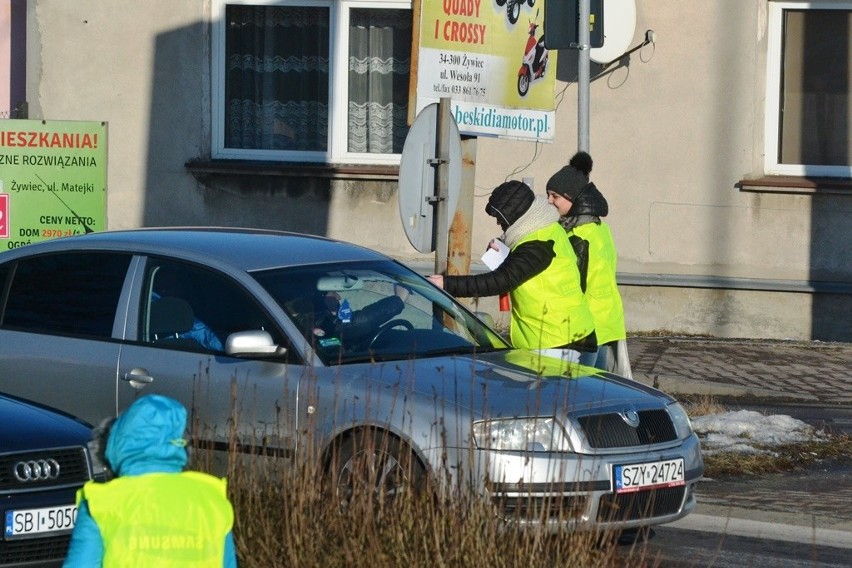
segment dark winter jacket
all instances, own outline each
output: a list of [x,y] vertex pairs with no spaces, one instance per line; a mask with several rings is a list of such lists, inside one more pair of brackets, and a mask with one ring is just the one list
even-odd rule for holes
[[449,276],[445,278],[445,290],[453,296],[478,298],[506,294],[534,276],[542,272],[548,267],[555,256],[553,241],[531,241],[517,246],[507,258],[494,271],[476,275],[456,276]]
[[601,217],[605,217],[608,213],[608,202],[593,183],[588,183],[579,193],[574,200],[567,216],[560,218],[560,223],[569,234],[572,246],[578,259],[578,268],[580,272],[582,291],[586,292],[589,257],[589,243],[571,232],[575,227],[589,223],[601,224]]

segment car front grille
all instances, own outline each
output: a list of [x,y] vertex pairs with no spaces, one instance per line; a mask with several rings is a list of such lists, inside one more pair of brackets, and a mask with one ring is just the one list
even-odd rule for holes
[[619,494],[611,493],[603,495],[600,499],[597,518],[599,522],[617,522],[651,518],[675,514],[680,511],[684,498],[686,486],[673,487]]
[[493,497],[492,502],[504,519],[516,521],[525,520],[536,520],[540,521],[559,520],[565,521],[573,520],[582,516],[588,507],[588,495],[553,495],[549,496],[531,495],[501,495]]
[[[74,447],[70,448],[51,449],[0,455],[0,492],[33,491],[66,486],[81,485],[90,478],[87,458],[84,447]],[[16,469],[21,470],[21,463],[42,464],[49,462],[52,468],[58,467],[58,473],[42,476],[33,476],[29,479],[21,479],[20,470],[16,477]]]
[[667,411],[663,409],[638,411],[639,425],[634,428],[627,424],[620,414],[616,413],[583,416],[579,418],[579,422],[584,431],[590,447],[601,449],[609,448],[641,446],[669,442],[677,439],[677,434]]
[[0,540],[0,566],[15,565],[29,563],[41,563],[53,561],[61,562],[67,553],[71,536],[66,535],[7,541]]

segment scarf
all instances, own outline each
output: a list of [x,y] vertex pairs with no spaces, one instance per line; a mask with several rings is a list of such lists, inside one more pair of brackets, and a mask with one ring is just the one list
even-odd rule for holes
[[576,227],[590,223],[600,224],[601,222],[600,217],[592,215],[580,215],[576,216],[561,217],[559,221],[562,227],[567,231],[569,231]]
[[537,196],[526,212],[514,223],[506,230],[503,236],[503,240],[510,249],[525,236],[537,230],[559,221],[559,214],[557,209],[551,204],[547,200],[546,196]]

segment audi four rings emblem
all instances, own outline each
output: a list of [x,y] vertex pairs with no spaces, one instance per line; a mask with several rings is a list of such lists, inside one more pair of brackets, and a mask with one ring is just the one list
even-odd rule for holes
[[34,460],[20,461],[15,464],[13,469],[14,477],[19,481],[24,483],[29,482],[54,480],[59,477],[60,469],[59,463],[53,458]]

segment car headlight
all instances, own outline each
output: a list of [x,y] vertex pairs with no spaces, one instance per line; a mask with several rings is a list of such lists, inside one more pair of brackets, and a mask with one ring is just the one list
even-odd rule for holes
[[563,452],[573,451],[562,425],[554,418],[512,418],[477,421],[473,425],[474,442],[478,448],[500,451]]
[[692,434],[693,430],[690,419],[683,407],[678,402],[670,404],[667,408],[675,428],[678,438],[682,440],[687,438]]

